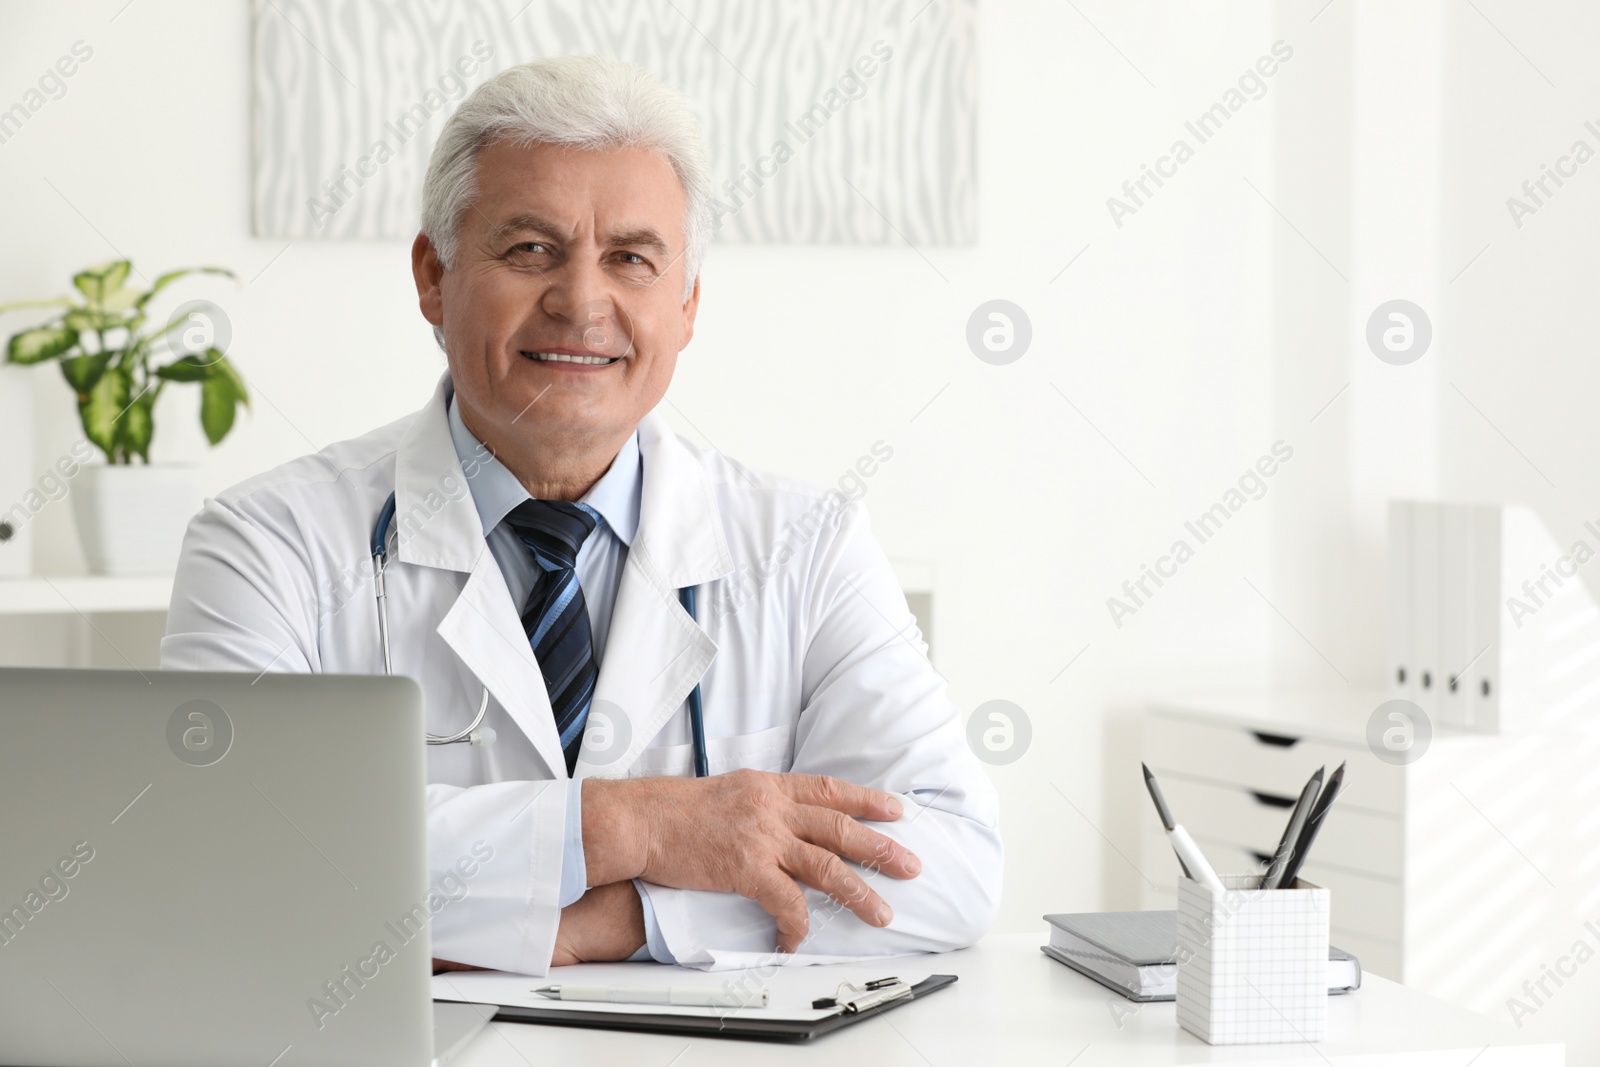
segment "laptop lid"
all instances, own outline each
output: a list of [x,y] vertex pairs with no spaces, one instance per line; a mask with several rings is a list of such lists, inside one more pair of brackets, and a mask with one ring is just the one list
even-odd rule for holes
[[433,1057],[421,691],[404,677],[0,669],[0,1064],[87,1067],[155,1063],[174,1066],[427,1065]]

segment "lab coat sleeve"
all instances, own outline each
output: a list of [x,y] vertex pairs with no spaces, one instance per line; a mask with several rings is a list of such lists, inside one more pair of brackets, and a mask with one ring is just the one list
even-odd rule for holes
[[[565,781],[513,781],[467,787],[431,783],[426,789],[430,924],[434,957],[479,966],[542,976],[548,970],[561,911],[565,844],[573,827],[567,809],[569,786]],[[161,645],[162,667],[172,670],[320,672],[318,620],[338,606],[318,597],[318,582],[297,528],[291,520],[274,521],[271,509],[247,501],[234,504],[211,499],[189,525],[176,574],[166,633]]]
[[177,569],[161,651],[162,668],[179,670],[313,672],[321,669],[316,640],[317,596],[309,562],[289,537],[229,504],[210,498],[188,526]]
[[[860,501],[836,509],[813,545],[810,571],[798,585],[798,604],[805,617],[797,651],[803,658],[802,691],[792,770],[828,775],[898,794],[906,812],[897,822],[869,825],[910,848],[922,860],[922,873],[905,881],[868,869],[856,868],[895,913],[888,928],[872,928],[819,892],[807,889],[810,930],[800,954],[857,957],[957,949],[972,944],[991,925],[998,911],[1003,871],[997,796],[987,774],[967,744],[959,712],[926,655],[927,649],[890,564],[872,535]],[[666,946],[681,964],[710,965],[712,951],[757,952],[773,950],[777,924],[755,902],[736,895],[646,886]]]
[[[436,958],[522,974],[543,975],[549,970],[561,908],[558,898],[566,822],[567,784],[565,780],[504,782],[468,787],[434,784],[427,786],[427,805],[432,955]],[[481,860],[469,879],[473,859]]]

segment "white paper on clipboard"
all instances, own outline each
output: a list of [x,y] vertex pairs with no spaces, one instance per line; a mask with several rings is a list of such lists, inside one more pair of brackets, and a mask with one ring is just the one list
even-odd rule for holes
[[[553,969],[543,978],[492,971],[445,972],[432,978],[433,999],[537,1009],[631,1014],[763,1019],[778,1021],[811,1021],[839,1013],[837,1008],[812,1009],[812,1000],[834,996],[844,981],[858,984],[893,976],[912,986],[926,979],[932,971],[908,971],[883,962],[798,968],[771,967],[737,971],[708,972],[669,965],[642,962],[581,964]],[[771,995],[767,1007],[717,1007],[645,1005],[553,1000],[533,993],[533,989],[562,983],[645,987],[678,986],[723,991],[730,1003],[759,1002],[758,990],[767,989]]]

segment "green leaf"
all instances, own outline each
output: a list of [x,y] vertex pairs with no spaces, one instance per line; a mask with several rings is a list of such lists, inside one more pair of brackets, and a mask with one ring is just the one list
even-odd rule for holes
[[102,331],[126,327],[130,324],[132,317],[92,308],[76,308],[66,313],[63,319],[65,325],[80,332]]
[[242,399],[235,390],[233,380],[223,375],[213,375],[202,382],[201,417],[202,426],[210,443],[214,446],[222,441],[230,431],[235,420],[237,403]]
[[250,397],[244,381],[230,361],[220,352],[214,348],[207,351],[206,357],[212,360],[211,365],[216,376],[227,379],[231,385],[237,400],[248,407],[250,403]]
[[60,364],[64,376],[81,401],[98,381],[116,352],[104,352],[84,355],[63,359]]
[[78,330],[63,326],[47,326],[24,331],[11,336],[8,347],[8,360],[16,364],[33,364],[57,357],[73,348],[79,342]]
[[103,306],[106,310],[112,312],[124,312],[138,305],[146,294],[145,290],[134,288],[122,288],[106,296]]
[[237,280],[237,276],[229,269],[211,266],[191,268],[183,268],[160,275],[154,282],[149,290],[136,300],[134,306],[141,309],[155,296],[170,283],[190,274],[202,273],[223,275]]
[[111,457],[118,440],[118,423],[128,408],[132,392],[132,377],[125,368],[113,366],[106,370],[79,404],[80,416],[85,433],[89,440]]
[[84,295],[91,305],[100,306],[109,295],[122,288],[131,268],[131,263],[127,260],[115,260],[91,267],[74,276],[73,283]]
[[147,389],[131,403],[118,423],[118,440],[128,454],[138,454],[145,462],[149,462],[149,450],[153,432],[153,408],[156,397],[156,391]]
[[213,350],[208,350],[206,357],[190,355],[159,368],[155,372],[157,376],[165,380],[183,382],[199,382],[213,376],[214,371],[210,354]]

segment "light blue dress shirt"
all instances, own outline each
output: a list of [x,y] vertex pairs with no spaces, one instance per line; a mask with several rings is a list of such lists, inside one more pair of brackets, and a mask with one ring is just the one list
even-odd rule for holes
[[[624,444],[608,470],[579,501],[593,508],[602,519],[578,551],[575,568],[590,619],[596,667],[602,664],[613,608],[629,547],[637,531],[642,499],[642,460],[635,431]],[[492,556],[498,564],[519,614],[533,587],[537,568],[527,547],[503,519],[518,505],[532,498],[519,481],[464,424],[452,389],[448,409],[449,430]],[[582,840],[581,780],[569,781],[559,904],[563,908],[579,899],[588,888]],[[660,933],[648,895],[635,880],[644,913],[647,942],[633,958],[675,962]]]

